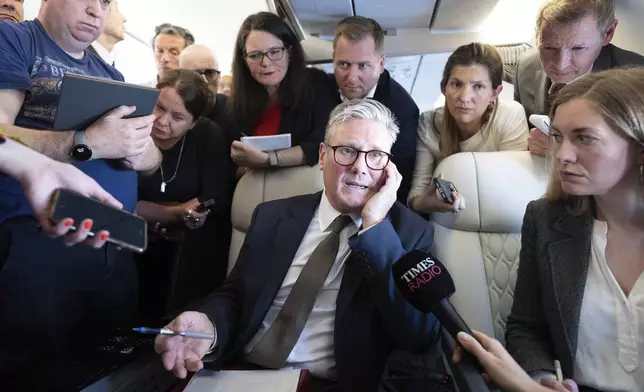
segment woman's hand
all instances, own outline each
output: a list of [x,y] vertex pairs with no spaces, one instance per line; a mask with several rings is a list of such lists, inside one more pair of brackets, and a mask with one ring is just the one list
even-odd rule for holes
[[192,209],[187,209],[184,218],[184,225],[192,230],[200,228],[204,225],[207,217],[211,210],[206,210],[200,213]]
[[251,146],[249,144],[238,141],[233,141],[231,148],[231,158],[237,165],[249,168],[260,168],[269,166],[269,158],[268,153]]
[[[426,213],[441,212],[451,212],[455,213],[465,208],[465,200],[461,194],[457,191],[452,192],[452,196],[454,200],[453,204],[450,204],[444,201],[437,193],[437,189],[434,181],[431,181],[430,186],[426,193],[422,196],[418,196],[414,199],[413,208],[417,211]],[[438,174],[438,178],[442,179],[442,174]]]

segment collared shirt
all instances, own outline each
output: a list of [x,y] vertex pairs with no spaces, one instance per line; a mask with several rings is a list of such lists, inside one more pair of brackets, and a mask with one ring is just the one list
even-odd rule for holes
[[114,59],[111,53],[99,43],[97,41],[93,41],[91,45],[96,51],[97,54],[108,64],[114,66]]
[[[351,215],[355,225],[349,225],[340,232],[339,247],[336,258],[317,298],[312,311],[299,339],[295,345],[287,360],[285,367],[308,369],[314,376],[325,379],[335,379],[337,375],[334,351],[334,331],[336,303],[342,280],[346,261],[350,253],[348,238],[357,233],[362,221],[360,217]],[[328,234],[327,230],[331,224],[341,213],[334,209],[323,192],[319,206],[311,221],[278,293],[265,317],[261,327],[245,348],[245,353],[249,354],[266,332],[275,319],[282,308],[295,283],[315,248]],[[361,230],[360,235],[366,230]]]
[[[371,89],[370,89],[368,93],[364,98],[373,98],[375,94],[375,92],[377,88],[377,84]],[[339,89],[340,94],[342,102],[345,102],[349,100],[348,98],[344,96],[341,89]]]
[[579,321],[578,344],[575,356],[575,368],[573,377],[578,384],[592,387],[601,390],[621,391],[630,392],[641,391],[644,384],[644,273],[640,276],[627,297],[612,273],[606,259],[607,229],[607,222],[595,220],[591,243],[591,254]]

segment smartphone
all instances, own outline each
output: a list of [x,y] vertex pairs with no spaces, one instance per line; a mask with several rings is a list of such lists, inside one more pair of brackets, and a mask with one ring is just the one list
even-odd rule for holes
[[215,204],[215,200],[214,199],[210,199],[201,203],[195,208],[195,212],[199,213],[203,213],[213,205]]
[[441,179],[435,177],[433,180],[439,193],[444,201],[449,204],[453,204],[454,200],[452,193],[456,191],[455,185],[449,181]]
[[530,123],[531,123],[544,134],[549,135],[549,127],[550,129],[549,121],[549,117],[546,115],[532,114],[529,118]]
[[[99,230],[106,230],[111,234],[107,241],[121,247],[141,254],[147,249],[147,222],[142,218],[130,213],[104,204],[96,200],[81,195],[75,192],[64,189],[59,189],[54,192],[52,209],[50,213],[50,221],[56,223],[65,218],[72,218],[76,224],[85,219],[92,219],[94,223],[89,235],[93,236]],[[73,225],[72,230],[76,229]]]

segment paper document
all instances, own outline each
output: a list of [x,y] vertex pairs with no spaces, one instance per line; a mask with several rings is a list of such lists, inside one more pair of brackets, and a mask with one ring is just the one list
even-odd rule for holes
[[241,138],[241,142],[246,143],[260,150],[265,151],[273,151],[292,147],[291,146],[291,133],[287,134],[282,134],[271,136],[247,136]]
[[223,371],[201,370],[194,376],[184,390],[184,392],[291,392],[296,392],[300,376],[301,370],[298,369],[294,370],[287,369],[283,370],[267,370],[245,371]]

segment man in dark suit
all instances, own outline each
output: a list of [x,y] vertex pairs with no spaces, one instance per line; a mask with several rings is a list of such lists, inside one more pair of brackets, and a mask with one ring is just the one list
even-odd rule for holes
[[[644,65],[644,57],[636,53],[621,49],[611,44],[618,21],[615,19],[614,0],[548,0],[540,9],[537,19],[537,50],[532,50],[523,54],[517,63],[515,79],[515,99],[525,107],[527,117],[533,114],[548,114],[550,103],[561,87],[590,72],[632,65]],[[529,149],[534,155],[544,156],[548,143],[548,136],[533,128],[529,140]]]
[[[398,130],[390,111],[383,105],[374,100],[353,100],[339,105],[331,114],[324,142],[319,145],[319,165],[324,174],[324,192],[263,203],[254,212],[249,230],[233,271],[222,287],[202,302],[195,312],[185,312],[167,326],[174,331],[190,330],[217,334],[214,340],[159,336],[156,341],[157,352],[161,353],[164,366],[180,377],[203,366],[202,359],[210,349],[214,352],[216,366],[231,364],[260,368],[279,368],[290,366],[307,369],[312,373],[313,386],[325,390],[376,391],[387,357],[394,346],[417,351],[431,347],[437,341],[439,325],[434,315],[420,313],[409,305],[396,289],[391,273],[391,264],[413,249],[428,251],[432,245],[433,229],[420,217],[395,200],[402,176],[389,158]],[[309,307],[297,308],[304,303]]]
[[400,132],[397,140],[392,148],[393,160],[403,177],[397,200],[406,203],[411,186],[416,154],[416,141],[419,113],[419,109],[410,95],[399,83],[394,80],[385,68],[384,45],[384,31],[374,19],[356,16],[346,18],[337,25],[334,41],[334,78],[331,83],[332,93],[337,104],[348,99],[371,98],[380,102],[392,111],[397,120]]

